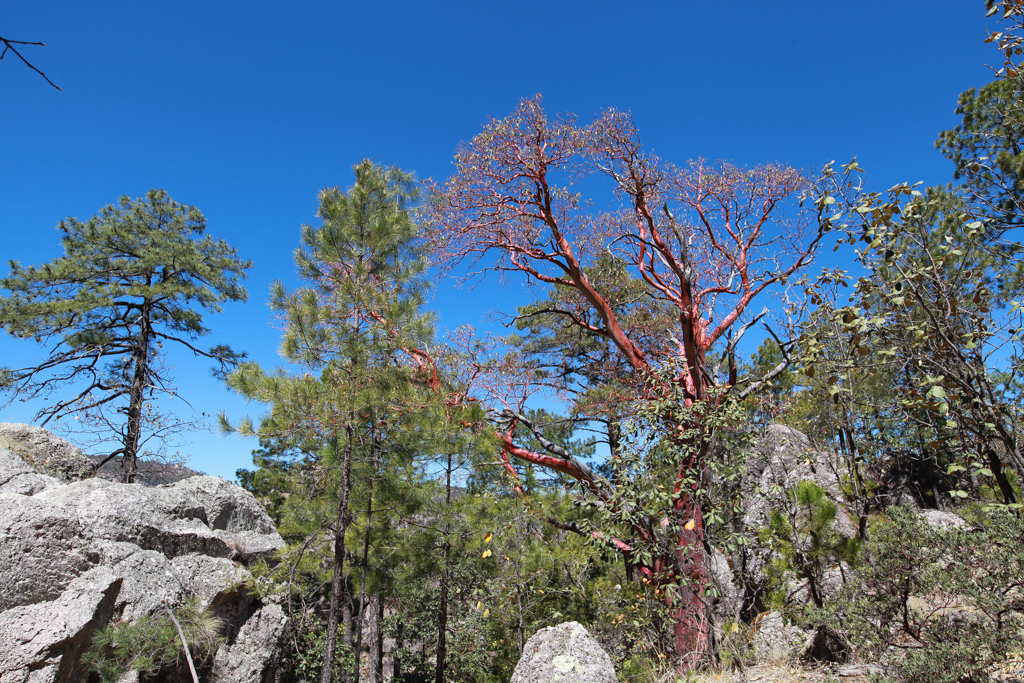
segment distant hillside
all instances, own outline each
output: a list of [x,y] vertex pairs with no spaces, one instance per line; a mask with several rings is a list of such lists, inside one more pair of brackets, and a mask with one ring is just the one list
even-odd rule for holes
[[[194,476],[204,474],[179,464],[169,464],[156,461],[139,459],[137,463],[138,470],[136,482],[146,486],[155,486],[173,483]],[[120,481],[122,473],[121,457],[116,457],[103,465],[97,472],[95,476],[112,481]],[[103,461],[103,456],[87,456],[94,464]]]

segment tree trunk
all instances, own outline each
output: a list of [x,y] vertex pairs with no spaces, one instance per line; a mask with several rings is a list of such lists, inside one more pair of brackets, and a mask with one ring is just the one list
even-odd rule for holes
[[[449,557],[451,545],[449,540],[450,528],[450,522],[446,521],[443,549],[443,567],[440,582],[440,591],[438,613],[438,633],[435,669],[435,683],[444,683],[444,676],[446,663],[448,607],[449,577]],[[452,453],[447,455],[446,480],[446,493],[445,506],[447,515],[451,500]]]
[[368,597],[369,606],[368,611],[370,615],[369,624],[369,683],[383,683],[383,636],[384,602],[379,595],[375,594]]
[[365,619],[366,585],[366,577],[368,562],[368,553],[370,538],[373,495],[372,480],[371,482],[366,513],[366,527],[364,537],[364,548],[360,586],[360,595],[357,615],[355,653],[355,663],[353,671],[353,683],[359,683],[361,663],[361,655],[363,624]]
[[322,683],[332,683],[336,649],[339,616],[343,602],[347,604],[343,594],[344,578],[343,574],[345,547],[345,536],[349,522],[348,507],[352,452],[352,427],[346,427],[347,439],[343,457],[341,485],[339,495],[334,543],[334,571],[332,581],[330,606],[328,612],[326,642],[323,665],[320,679]]
[[[704,595],[708,580],[703,544],[704,534],[704,524],[700,508],[688,495],[680,498],[676,506],[680,519],[681,530],[676,540],[676,565],[679,571],[678,584],[678,600],[673,607],[671,592],[666,591],[665,603],[670,607],[670,615],[674,622],[674,644],[675,654],[682,670],[694,670],[708,651],[709,623]],[[692,520],[692,529],[686,529],[686,524]]]
[[142,430],[142,410],[149,371],[149,347],[152,331],[150,316],[150,304],[148,300],[143,303],[140,313],[140,328],[134,344],[133,354],[134,368],[132,380],[129,390],[128,422],[123,445],[124,449],[122,460],[122,482],[127,483],[134,483],[137,472],[137,459]]

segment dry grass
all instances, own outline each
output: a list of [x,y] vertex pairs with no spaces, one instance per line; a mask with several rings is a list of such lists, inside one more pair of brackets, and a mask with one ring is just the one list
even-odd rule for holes
[[866,669],[853,665],[837,668],[833,666],[807,666],[772,664],[762,664],[755,666],[747,666],[744,671],[732,670],[705,671],[687,676],[681,675],[667,668],[657,671],[651,669],[643,679],[634,678],[628,683],[869,683],[869,677]]

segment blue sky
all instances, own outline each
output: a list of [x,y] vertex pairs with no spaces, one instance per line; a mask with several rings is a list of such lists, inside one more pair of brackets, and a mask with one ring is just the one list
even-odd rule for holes
[[[271,328],[266,301],[270,280],[294,284],[292,257],[302,223],[313,223],[318,189],[351,184],[351,165],[366,157],[440,180],[450,174],[455,146],[472,137],[489,118],[508,115],[520,98],[543,92],[548,111],[575,112],[584,122],[608,107],[631,110],[647,147],[672,162],[702,157],[747,165],[777,161],[804,168],[858,157],[869,186],[879,190],[900,181],[949,182],[951,166],[932,147],[938,133],[954,125],[957,94],[992,80],[986,64],[1002,63],[996,50],[982,41],[995,22],[985,19],[982,0],[707,2],[344,2],[82,2],[35,0],[0,8],[0,36],[46,42],[48,47],[25,47],[22,53],[65,90],[59,93],[9,54],[0,65],[0,257],[31,265],[61,255],[56,223],[66,215],[87,219],[125,193],[136,198],[155,186],[204,211],[210,234],[224,239],[255,263],[248,280],[250,300],[207,320],[212,343],[228,342],[267,366],[276,366],[279,332]],[[468,293],[441,282],[434,303],[444,327],[480,322],[491,308],[512,310],[529,292],[512,280],[502,289],[489,282]],[[206,376],[206,365],[175,357],[179,389],[200,411],[260,414]],[[190,449],[193,468],[231,478],[237,468],[251,465],[252,441],[197,433]],[[0,365],[17,367],[41,358],[39,346],[2,336]],[[18,403],[0,412],[0,420],[30,422],[34,408]]]

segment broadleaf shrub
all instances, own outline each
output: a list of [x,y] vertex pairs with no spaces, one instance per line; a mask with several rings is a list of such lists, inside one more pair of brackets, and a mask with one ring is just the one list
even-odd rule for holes
[[973,527],[938,529],[912,510],[895,506],[886,511],[887,519],[873,525],[869,562],[857,570],[857,580],[849,582],[833,607],[833,617],[864,655],[892,656],[894,675],[902,683],[972,683],[990,680],[990,673],[1005,665],[1012,653],[1021,650],[1024,639],[1024,519],[1003,509],[990,512]]

